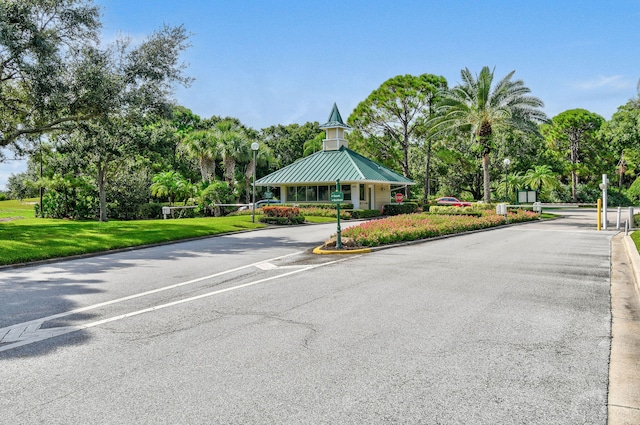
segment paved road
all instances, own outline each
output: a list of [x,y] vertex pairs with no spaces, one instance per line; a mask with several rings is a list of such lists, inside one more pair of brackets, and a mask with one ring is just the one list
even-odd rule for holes
[[100,257],[0,272],[0,383],[0,424],[158,423],[211,424],[283,423],[424,424],[605,424],[610,333],[610,232],[596,232],[592,212],[575,210],[558,221],[515,226],[353,256],[314,256],[308,252],[335,231],[331,225],[267,230]]

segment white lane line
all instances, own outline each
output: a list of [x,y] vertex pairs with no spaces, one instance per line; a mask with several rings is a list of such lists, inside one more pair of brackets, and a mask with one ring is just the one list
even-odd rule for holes
[[14,328],[22,328],[26,325],[33,324],[40,324],[44,322],[91,310],[146,296],[165,291],[217,277],[230,273],[253,267],[260,267],[261,264],[286,258],[292,256],[299,255],[305,251],[297,252],[273,258],[227,270],[210,275],[152,290],[127,296],[112,300],[60,313],[26,322],[16,324],[0,329],[0,332],[6,329],[10,330]]
[[[135,316],[202,299],[228,292],[237,290],[284,277],[310,270],[316,268],[345,261],[360,255],[355,255],[324,263],[315,265],[310,265],[306,267],[278,275],[219,290],[214,291],[196,296],[159,305],[88,323],[82,325],[78,325],[56,328],[49,328],[37,331],[38,333],[31,338],[0,347],[1,352],[57,336],[66,334]],[[26,324],[32,322],[24,322],[22,326]],[[45,320],[40,319],[41,323]]]

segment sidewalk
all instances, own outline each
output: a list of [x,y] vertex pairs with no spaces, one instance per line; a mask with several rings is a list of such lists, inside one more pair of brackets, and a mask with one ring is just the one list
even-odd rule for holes
[[612,314],[612,334],[609,379],[608,412],[608,425],[640,425],[640,257],[634,243],[629,236],[620,233],[612,239],[612,257],[611,292]]

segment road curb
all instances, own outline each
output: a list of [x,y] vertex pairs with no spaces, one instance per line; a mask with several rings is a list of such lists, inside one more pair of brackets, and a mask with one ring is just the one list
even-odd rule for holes
[[633,240],[630,235],[625,235],[624,238],[625,248],[631,264],[634,276],[634,285],[636,290],[639,295],[640,293],[640,254]]
[[638,288],[640,265],[640,257],[633,241],[630,237],[621,233],[611,238],[611,344],[609,374],[608,411],[608,425],[629,425],[640,424],[640,370],[637,365],[640,357],[640,299]]

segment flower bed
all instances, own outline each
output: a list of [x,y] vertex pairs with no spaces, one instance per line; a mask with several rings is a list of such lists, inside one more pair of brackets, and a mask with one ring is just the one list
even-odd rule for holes
[[410,241],[493,227],[509,223],[536,220],[540,216],[529,211],[520,210],[508,213],[507,218],[496,214],[486,215],[481,217],[419,214],[408,214],[390,217],[384,219],[366,222],[342,231],[342,236],[352,238],[361,246],[370,247],[405,241]]

